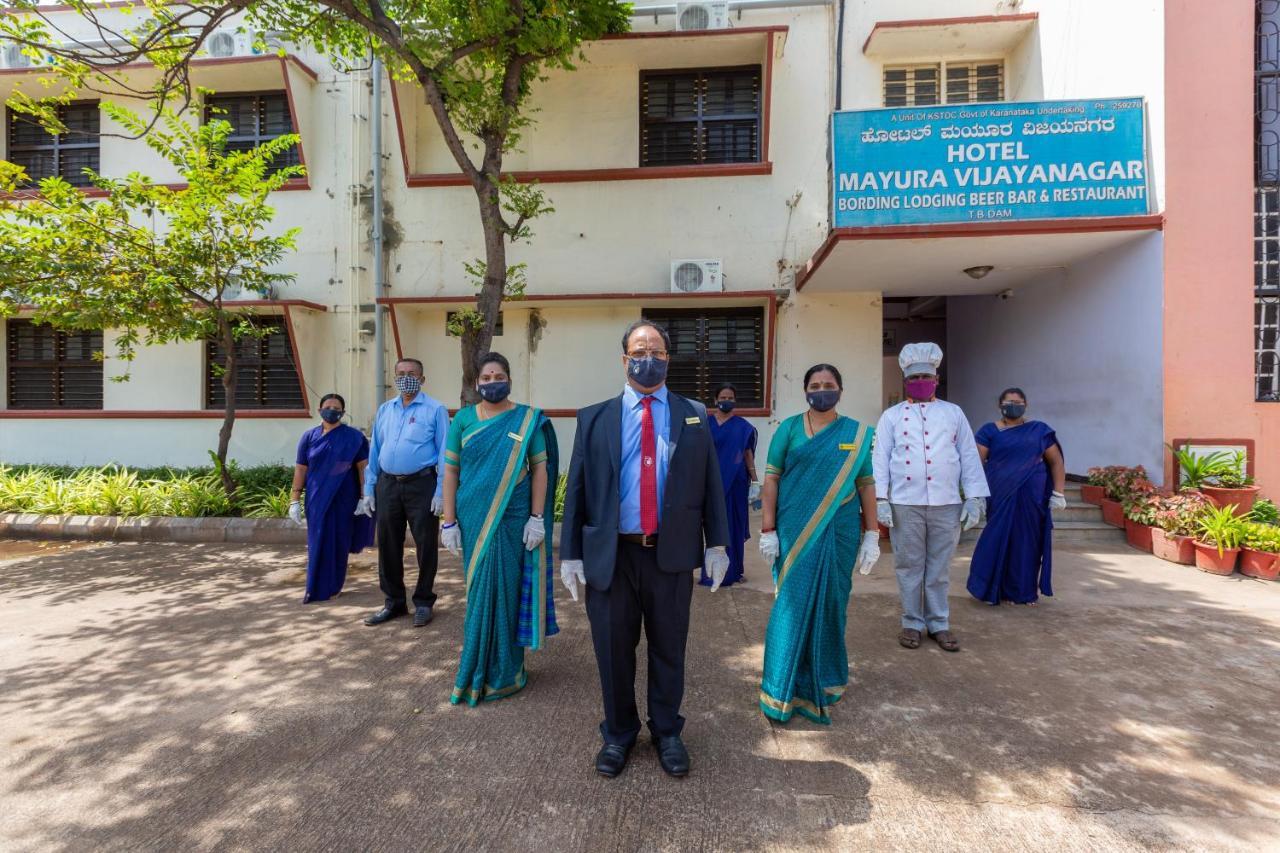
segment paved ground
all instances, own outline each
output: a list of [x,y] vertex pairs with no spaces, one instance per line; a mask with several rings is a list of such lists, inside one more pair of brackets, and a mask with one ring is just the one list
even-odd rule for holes
[[448,705],[464,611],[456,563],[443,563],[438,618],[423,631],[402,620],[371,630],[358,621],[380,601],[370,560],[362,554],[344,595],[329,604],[301,606],[302,552],[231,547],[111,544],[35,549],[27,543],[0,543],[0,849],[53,851],[104,849],[564,850],[959,849],[1003,850],[1280,849],[1280,676],[1280,584],[1211,577],[1118,548],[1058,553],[1058,597],[1036,608],[982,606],[963,597],[964,555],[954,565],[953,621],[966,649],[959,655],[897,647],[895,588],[888,554],[870,578],[855,577],[848,640],[855,676],[832,726],[769,724],[755,709],[763,632],[773,596],[753,588],[695,592],[686,713],[695,772],[683,782],[664,777],[648,744],[638,748],[623,778],[602,781],[590,769],[600,711],[584,613],[561,600],[562,634],[531,660],[531,687],[514,698],[472,710]]

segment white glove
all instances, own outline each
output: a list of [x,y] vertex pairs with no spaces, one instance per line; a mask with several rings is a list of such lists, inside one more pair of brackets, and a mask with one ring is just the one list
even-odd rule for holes
[[881,553],[878,530],[868,531],[863,530],[862,539],[857,558],[856,565],[859,574],[866,575],[870,574]]
[[970,498],[965,500],[961,514],[962,531],[967,531],[977,525],[981,520],[983,516],[983,510],[985,499],[981,498]]
[[748,497],[748,502],[752,503],[759,499],[761,492],[761,484],[757,482],[753,482],[749,484]]
[[1064,494],[1057,491],[1053,491],[1049,500],[1049,508],[1052,510],[1062,510],[1066,509],[1067,505],[1066,499]]
[[876,515],[878,523],[888,528],[893,528],[893,520],[891,504],[887,499],[878,499],[876,503]]
[[354,515],[363,515],[372,518],[375,510],[375,501],[373,495],[367,495],[358,502]]
[[442,515],[443,511],[443,499],[442,495],[435,495],[432,500],[430,508],[431,514],[438,516]]
[[720,587],[726,576],[729,566],[729,560],[724,545],[706,549],[704,556],[704,565],[712,580],[711,592],[715,591]]
[[295,500],[290,503],[288,510],[288,518],[296,524],[303,525],[303,515],[301,502]]
[[440,539],[442,546],[452,554],[456,556],[460,554],[462,545],[462,539],[460,526],[456,523],[451,526],[442,528],[440,534]]
[[524,549],[530,551],[537,549],[541,545],[545,538],[545,525],[543,519],[531,516],[524,527],[523,536]]
[[573,601],[578,601],[578,585],[586,585],[584,563],[580,560],[562,560],[561,567],[561,574],[562,582],[569,592]]
[[761,554],[771,563],[776,560],[780,552],[780,544],[776,531],[761,533],[758,545]]

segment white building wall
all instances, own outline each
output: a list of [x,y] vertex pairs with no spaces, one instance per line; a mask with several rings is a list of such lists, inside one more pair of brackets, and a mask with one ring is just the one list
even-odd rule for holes
[[963,407],[975,429],[998,416],[996,397],[1005,387],[1021,387],[1028,394],[1028,416],[1052,425],[1060,436],[1069,473],[1084,474],[1090,466],[1143,464],[1154,481],[1161,479],[1163,467],[1162,326],[1163,297],[1162,234],[1155,233],[1017,289],[1008,301],[992,296],[953,297],[948,300],[948,354],[950,400]]

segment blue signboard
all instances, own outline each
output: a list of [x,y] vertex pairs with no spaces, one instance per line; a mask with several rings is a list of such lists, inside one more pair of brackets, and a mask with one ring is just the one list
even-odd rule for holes
[[1152,204],[1146,155],[1144,103],[1141,98],[914,107],[836,112],[832,118],[833,152],[833,222],[836,227],[1139,215],[1149,213]]

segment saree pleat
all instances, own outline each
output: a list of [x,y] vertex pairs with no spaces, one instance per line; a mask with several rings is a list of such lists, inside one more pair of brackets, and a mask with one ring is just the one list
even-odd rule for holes
[[861,510],[856,491],[856,476],[870,450],[873,430],[843,417],[788,455],[786,469],[780,478],[777,517],[780,552],[773,569],[778,591],[767,628],[760,707],[765,716],[784,723],[797,713],[818,723],[830,723],[829,707],[840,700],[848,681],[848,661],[845,640],[846,616],[853,568],[861,536]]
[[[556,484],[554,430],[539,410],[519,406],[503,415],[479,423],[463,437],[456,508],[462,533],[467,597],[463,647],[451,702],[473,705],[511,695],[525,686],[524,647],[539,648],[544,637],[556,633],[547,554],[550,537],[536,552],[525,551],[522,532],[531,512],[530,465],[548,461],[548,490]],[[540,433],[547,443],[547,451],[531,453],[534,433]]]

